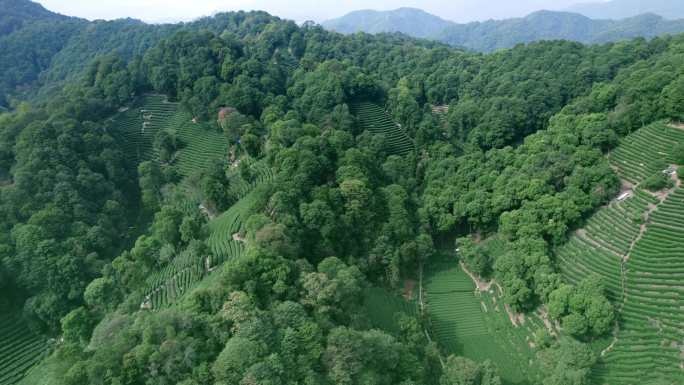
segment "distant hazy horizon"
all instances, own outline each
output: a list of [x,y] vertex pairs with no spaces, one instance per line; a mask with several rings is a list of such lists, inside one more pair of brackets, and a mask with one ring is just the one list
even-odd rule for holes
[[543,9],[550,10],[562,10],[572,5],[587,0],[520,0],[515,2],[508,0],[434,0],[412,1],[382,0],[371,3],[359,0],[332,1],[328,0],[293,0],[285,1],[251,0],[192,0],[102,0],[90,2],[79,0],[36,0],[51,11],[92,20],[97,19],[112,19],[130,17],[150,22],[166,22],[187,21],[222,11],[247,10],[263,10],[280,17],[302,22],[308,20],[319,22],[338,17],[352,11],[363,9],[388,10],[404,7],[419,8],[448,20],[459,22],[480,21],[490,19],[499,19],[524,16],[532,12]]

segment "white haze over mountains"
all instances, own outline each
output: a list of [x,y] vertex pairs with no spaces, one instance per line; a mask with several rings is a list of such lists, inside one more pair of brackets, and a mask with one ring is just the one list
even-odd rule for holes
[[405,0],[378,0],[371,2],[364,0],[208,0],[45,0],[36,0],[49,10],[72,16],[76,16],[91,19],[110,19],[130,17],[150,22],[164,22],[187,21],[222,11],[260,9],[281,17],[302,22],[308,20],[319,22],[341,16],[352,11],[362,9],[390,10],[402,7],[410,7],[419,8],[448,20],[463,22],[524,16],[539,9],[562,10],[582,0]]

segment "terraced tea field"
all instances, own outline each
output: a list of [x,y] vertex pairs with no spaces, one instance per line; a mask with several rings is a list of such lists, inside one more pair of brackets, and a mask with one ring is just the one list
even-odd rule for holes
[[134,163],[156,159],[158,155],[154,153],[153,144],[155,136],[160,130],[166,130],[175,136],[179,145],[179,149],[175,155],[174,164],[176,164],[181,175],[188,176],[204,168],[214,160],[226,158],[228,149],[228,141],[220,130],[206,123],[194,123],[190,114],[182,109],[178,103],[168,102],[164,96],[158,95],[148,95],[143,97],[132,107],[119,113],[111,119],[110,126],[114,136],[123,143],[123,147],[130,160]]
[[166,101],[166,97],[159,95],[148,95],[143,97],[131,107],[113,117],[111,121],[111,128],[115,137],[122,141],[124,149],[129,158],[135,163],[153,159],[155,155],[153,152],[153,143],[155,136],[159,130],[167,128],[171,119],[178,109],[178,103],[170,103]]
[[619,145],[609,156],[611,163],[616,169],[621,178],[635,184],[640,182],[657,172],[661,171],[674,162],[672,151],[675,144],[684,142],[684,130],[672,127],[663,122],[659,122],[643,128],[624,138]]
[[648,207],[658,201],[655,197],[637,188],[633,196],[621,202],[615,202],[597,212],[587,223],[584,229],[579,231],[564,245],[557,250],[556,257],[561,271],[568,282],[575,283],[592,274],[598,274],[602,277],[611,301],[620,302],[623,294],[622,281],[622,264],[633,243],[638,238]]
[[684,280],[684,191],[679,180],[675,188],[656,194],[647,193],[639,188],[638,184],[655,173],[661,172],[674,162],[672,150],[677,143],[684,143],[684,131],[659,123],[641,129],[623,140],[621,144],[610,156],[610,160],[620,176],[634,186],[631,197],[620,202],[614,202],[598,211],[588,222],[585,228],[579,231],[556,253],[564,278],[570,282],[575,282],[590,274],[598,274],[603,277],[611,297],[618,309],[618,323],[611,345],[601,352],[599,363],[592,373],[593,383],[611,385],[634,385],[659,380],[667,384],[684,384],[684,289],[681,284]]
[[356,115],[362,128],[369,131],[374,134],[381,134],[385,136],[388,144],[388,150],[389,154],[404,155],[416,150],[413,141],[399,125],[392,121],[382,108],[375,104],[367,102],[362,102],[351,105],[351,112]]
[[207,167],[214,160],[226,158],[228,153],[228,142],[224,134],[217,129],[207,124],[199,123],[193,123],[190,114],[179,109],[170,121],[169,130],[174,133],[181,146],[178,152],[175,162],[181,175],[188,176]]
[[251,182],[244,181],[235,174],[231,180],[231,190],[238,201],[225,212],[211,221],[209,225],[210,234],[207,243],[212,253],[198,259],[180,255],[162,270],[149,277],[146,292],[146,300],[142,307],[150,309],[158,309],[175,303],[195,285],[202,280],[216,268],[228,260],[238,258],[242,255],[245,249],[245,244],[239,234],[243,228],[248,211],[255,202],[253,191],[256,187],[271,180],[273,176],[271,169],[262,162],[258,162],[247,159],[253,178]]
[[48,345],[44,337],[35,334],[28,329],[22,319],[18,315],[12,314],[2,314],[0,317],[0,385],[12,385],[17,383],[23,378],[27,371],[47,355]]
[[476,292],[475,285],[471,279],[458,265],[455,260],[432,263],[427,273],[425,285],[426,304],[430,318],[433,336],[448,354],[459,354],[480,362],[489,359],[496,365],[505,384],[529,384],[529,379],[537,376],[536,367],[530,367],[530,361],[535,356],[529,338],[538,328],[545,327],[538,315],[533,315],[514,326],[493,288],[488,292]]
[[244,222],[247,218],[245,217],[248,210],[253,203],[252,196],[248,195],[223,214],[211,222],[209,227],[211,234],[207,242],[212,252],[211,261],[207,264],[213,267],[223,263],[227,260],[239,257],[244,250],[244,242],[239,239],[239,234],[243,227]]
[[367,314],[373,327],[395,334],[400,334],[399,315],[404,314],[410,317],[419,317],[418,302],[414,299],[408,300],[396,294],[380,288],[371,288],[366,290],[365,294],[364,305]]

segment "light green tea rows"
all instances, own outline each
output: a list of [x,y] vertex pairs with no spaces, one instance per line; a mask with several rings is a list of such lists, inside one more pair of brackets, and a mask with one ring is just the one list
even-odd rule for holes
[[154,138],[160,130],[165,130],[175,136],[179,147],[173,161],[178,167],[179,173],[183,176],[188,176],[208,166],[213,160],[226,158],[228,150],[228,141],[221,131],[207,123],[194,123],[190,114],[182,109],[178,103],[168,102],[165,96],[157,95],[149,95],[142,98],[132,107],[116,115],[111,121],[111,128],[113,135],[121,141],[127,156],[133,163],[156,159],[158,155],[153,148]]
[[45,338],[35,334],[27,328],[21,317],[15,314],[4,314],[0,316],[0,385],[12,385],[16,383],[24,377],[25,373],[47,354],[47,344]]
[[413,142],[403,129],[391,120],[383,110],[382,108],[375,104],[367,102],[353,104],[351,107],[352,112],[356,115],[362,128],[369,131],[374,134],[381,134],[385,136],[388,147],[389,154],[405,155],[415,150]]
[[674,163],[673,152],[675,144],[684,142],[684,130],[671,127],[661,122],[647,126],[624,138],[616,149],[610,155],[610,161],[617,170],[620,177],[634,184],[638,183],[657,172],[664,170],[669,165]]
[[211,252],[207,255],[193,258],[182,254],[174,259],[168,266],[149,277],[146,293],[146,300],[143,306],[152,309],[156,309],[176,303],[188,290],[216,268],[228,260],[240,257],[245,249],[244,241],[240,236],[248,212],[254,201],[255,196],[252,192],[255,187],[268,182],[274,176],[271,170],[264,162],[247,159],[243,162],[248,162],[253,178],[251,182],[244,181],[236,174],[231,179],[231,192],[238,201],[225,212],[210,222],[209,227],[210,234],[207,243]]
[[533,356],[529,336],[538,328],[544,325],[536,315],[531,316],[524,326],[514,327],[501,303],[496,296],[488,292],[476,294],[474,284],[471,279],[458,265],[455,260],[432,263],[426,278],[425,286],[426,304],[434,337],[448,354],[462,355],[480,362],[489,359],[498,367],[500,375],[508,383],[526,383],[533,374],[529,364]]
[[618,302],[622,301],[622,280],[621,265],[623,258],[627,255],[632,244],[638,237],[649,204],[653,204],[653,197],[637,188],[633,196],[621,202],[615,202],[596,213],[587,223],[584,229],[577,233],[564,245],[556,251],[556,256],[559,267],[566,280],[572,283],[577,283],[591,274],[596,274],[600,275],[612,301]]
[[559,249],[556,254],[564,278],[570,282],[576,282],[591,274],[600,274],[618,310],[618,328],[611,346],[605,349],[592,373],[595,384],[624,385],[640,384],[652,380],[662,380],[666,383],[684,383],[684,301],[681,283],[684,278],[684,191],[680,188],[664,192],[658,197],[638,189],[638,184],[650,176],[660,172],[674,163],[673,150],[678,143],[684,143],[684,131],[670,127],[663,123],[657,123],[643,128],[624,139],[621,144],[610,156],[610,161],[623,179],[637,186],[632,192],[633,196],[621,202],[615,202],[603,208],[588,221],[584,229],[575,234],[568,243]]

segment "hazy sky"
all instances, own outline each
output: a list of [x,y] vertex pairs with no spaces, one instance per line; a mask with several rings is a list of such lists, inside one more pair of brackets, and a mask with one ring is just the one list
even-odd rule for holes
[[125,17],[131,17],[149,21],[166,21],[189,20],[212,14],[219,11],[260,9],[281,17],[301,21],[309,20],[320,21],[340,16],[352,10],[365,9],[389,10],[405,6],[420,8],[444,18],[460,22],[522,16],[539,9],[559,10],[576,3],[589,0],[424,0],[420,1],[380,0],[370,1],[364,0],[181,0],[36,0],[50,10],[72,16],[77,16],[89,19],[109,19]]

